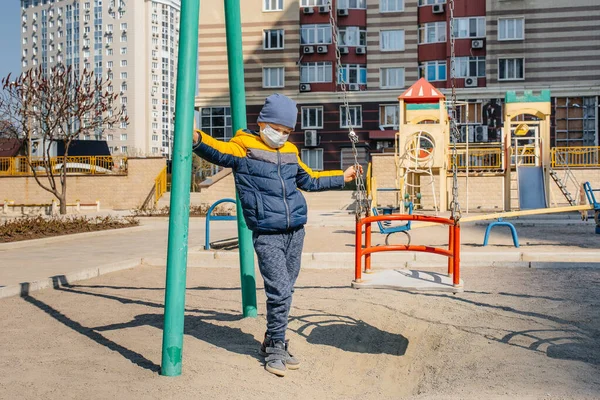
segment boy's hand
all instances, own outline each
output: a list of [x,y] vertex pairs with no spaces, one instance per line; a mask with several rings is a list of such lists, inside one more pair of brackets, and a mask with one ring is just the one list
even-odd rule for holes
[[[356,178],[357,174],[357,172],[355,166],[349,166],[344,172],[344,182],[350,182]],[[362,166],[358,165],[358,171],[361,175],[363,173],[363,169]]]
[[194,144],[198,143],[200,134],[196,131],[197,129],[196,122],[196,118],[194,118],[193,123],[193,142]]

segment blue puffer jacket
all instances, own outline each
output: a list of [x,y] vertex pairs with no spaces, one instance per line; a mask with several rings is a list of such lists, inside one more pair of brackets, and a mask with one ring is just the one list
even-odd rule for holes
[[307,191],[319,191],[331,189],[341,189],[344,185],[343,173],[341,170],[317,172],[313,171],[300,160],[297,147],[288,141],[281,149],[272,149],[263,142],[257,132],[240,129],[229,142],[221,142],[200,131],[202,141],[193,149],[196,154],[212,163],[233,169],[237,189],[246,223],[251,231],[263,233],[277,233],[295,229],[307,223],[307,204],[299,189]]

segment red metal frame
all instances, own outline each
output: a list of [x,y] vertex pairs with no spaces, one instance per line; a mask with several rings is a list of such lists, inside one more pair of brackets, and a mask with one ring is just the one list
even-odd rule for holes
[[[361,282],[362,276],[362,257],[365,256],[365,272],[371,271],[371,253],[390,251],[412,251],[436,254],[448,257],[448,276],[453,276],[453,286],[460,286],[460,225],[451,219],[441,217],[417,215],[399,214],[390,215],[370,216],[357,221],[356,225],[355,248],[355,282]],[[419,245],[397,245],[371,246],[371,223],[379,221],[421,221],[448,225],[449,229],[449,244],[448,249]],[[365,242],[365,246],[363,249],[362,240],[362,233],[364,225]]]

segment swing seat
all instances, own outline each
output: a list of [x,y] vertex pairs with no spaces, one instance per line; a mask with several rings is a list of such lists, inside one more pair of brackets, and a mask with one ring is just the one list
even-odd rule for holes
[[[409,232],[411,228],[412,221],[408,221],[403,224],[394,226],[390,226],[390,221],[377,221],[380,233],[386,235],[385,242],[386,245],[389,246],[389,238],[392,234],[397,233],[404,233],[407,237],[408,241],[407,245],[410,245],[411,237]],[[414,207],[411,201],[408,206],[408,214],[411,215],[413,214],[413,209]],[[376,216],[380,215],[376,207],[373,207],[372,210],[373,215]],[[385,211],[382,215],[386,215]]]

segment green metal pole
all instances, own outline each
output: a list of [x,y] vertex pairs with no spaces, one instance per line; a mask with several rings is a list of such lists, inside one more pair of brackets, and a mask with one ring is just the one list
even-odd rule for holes
[[172,179],[169,226],[167,264],[161,374],[167,376],[176,376],[181,375],[185,302],[190,196],[192,157],[192,136],[197,69],[198,44],[199,0],[182,0],[180,24],[175,130],[172,160]]
[[[232,120],[233,132],[247,127],[245,95],[241,21],[240,0],[225,0],[225,14],[227,49]],[[257,317],[256,281],[254,269],[254,252],[251,233],[248,228],[243,217],[240,202],[236,191],[236,203],[238,229],[242,298],[243,317]]]

